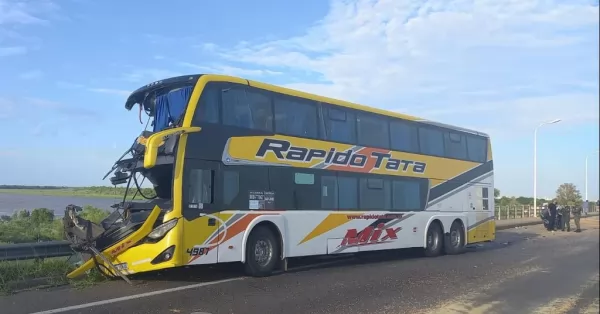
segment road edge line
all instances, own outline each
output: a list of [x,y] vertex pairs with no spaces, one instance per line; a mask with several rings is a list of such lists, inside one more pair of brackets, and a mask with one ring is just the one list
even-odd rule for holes
[[236,278],[231,278],[222,280],[207,282],[160,290],[144,293],[115,298],[75,305],[59,308],[31,313],[32,314],[46,314],[59,313],[98,306],[103,305],[110,304],[137,299],[168,293],[191,289],[208,286],[235,281],[244,280],[247,277],[238,277]]

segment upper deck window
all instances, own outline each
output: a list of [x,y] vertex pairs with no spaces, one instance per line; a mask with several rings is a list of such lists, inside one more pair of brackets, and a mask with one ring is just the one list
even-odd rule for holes
[[356,141],[356,115],[352,112],[347,110],[335,108],[332,106],[326,105],[323,110],[325,117],[325,125],[327,132],[327,140],[354,144]]
[[403,121],[394,119],[390,123],[391,147],[392,150],[403,151],[407,152],[418,153],[419,149],[418,133],[417,126],[408,122]]
[[271,100],[266,94],[245,86],[233,86],[221,89],[223,120],[223,124],[233,126],[244,128],[268,131],[272,131],[273,127],[273,119],[271,107]]
[[198,122],[219,123],[219,112],[220,90],[217,83],[212,82],[207,84],[203,91],[196,109],[196,111],[194,114],[194,122]]
[[447,157],[457,159],[467,159],[467,145],[466,140],[464,135],[450,131],[444,133],[445,151]]
[[357,120],[358,128],[358,145],[369,147],[384,148],[389,148],[389,127],[387,119],[383,117],[371,114],[358,114]]
[[487,139],[483,137],[471,135],[466,135],[466,139],[468,150],[468,158],[469,160],[482,163],[486,161],[487,155]]
[[276,133],[286,134],[287,135],[311,138],[318,138],[318,122],[317,105],[315,102],[308,100],[303,100],[292,97],[288,97],[281,95],[276,95],[274,101]]
[[421,154],[436,156],[444,157],[444,139],[443,132],[437,128],[423,127],[419,127],[419,132],[420,150]]

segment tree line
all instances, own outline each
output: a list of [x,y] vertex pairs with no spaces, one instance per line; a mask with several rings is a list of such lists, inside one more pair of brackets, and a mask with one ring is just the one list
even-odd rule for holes
[[70,187],[64,186],[49,186],[41,185],[43,186],[37,185],[0,185],[0,189],[22,189],[39,190],[43,190],[62,189],[66,189]]
[[[36,186],[14,185],[0,185],[0,189],[11,190],[39,190],[54,191],[59,190],[62,192],[69,193],[75,195],[95,195],[118,196],[124,196],[126,189],[125,187],[103,186],[72,187],[62,186]],[[152,188],[141,188],[143,195],[148,197],[152,197],[156,194]],[[129,196],[133,195],[137,190],[133,185],[128,192]]]
[[[557,188],[554,199],[537,198],[537,204],[541,205],[555,200],[559,205],[582,206],[583,202],[584,201],[580,192],[573,183],[563,183]],[[495,204],[498,206],[532,205],[534,199],[531,197],[513,197],[501,196],[499,188],[494,190]],[[596,203],[596,205],[600,205],[600,200],[587,200]]]

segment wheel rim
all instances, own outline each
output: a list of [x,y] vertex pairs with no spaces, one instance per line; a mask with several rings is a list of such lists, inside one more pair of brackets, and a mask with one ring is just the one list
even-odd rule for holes
[[452,230],[450,235],[451,245],[454,247],[459,247],[461,244],[462,239],[461,238],[461,233],[457,230]]
[[254,257],[255,255],[255,260],[259,266],[263,267],[267,265],[271,260],[273,255],[273,247],[270,241],[260,240],[256,241]]
[[428,232],[427,239],[427,245],[430,250],[434,250],[437,248],[439,241],[439,239],[436,233],[431,230]]

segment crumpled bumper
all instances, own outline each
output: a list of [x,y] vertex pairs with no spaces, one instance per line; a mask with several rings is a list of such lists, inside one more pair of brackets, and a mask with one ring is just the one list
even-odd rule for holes
[[[101,253],[108,261],[113,262],[117,256],[124,252],[142,240],[153,230],[155,223],[161,212],[161,210],[158,206],[154,206],[151,212],[140,228],[118,241],[106,247]],[[102,259],[97,256],[92,256],[80,266],[71,272],[67,274],[67,278],[73,279],[81,276],[94,267],[96,263],[103,263]],[[73,245],[81,248],[81,243],[73,243]],[[84,244],[88,246],[93,244]]]

